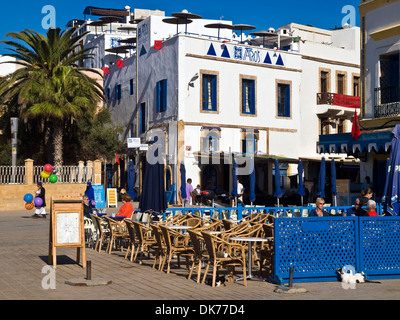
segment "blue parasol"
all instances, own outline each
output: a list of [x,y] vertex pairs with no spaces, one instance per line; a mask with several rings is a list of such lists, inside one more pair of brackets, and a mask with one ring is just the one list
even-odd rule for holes
[[305,194],[303,179],[303,165],[301,160],[299,160],[298,167],[298,175],[299,183],[297,193],[300,195],[301,199],[301,205],[303,205],[303,198]]
[[238,179],[237,175],[237,171],[238,165],[236,161],[236,159],[233,159],[232,176],[232,193],[231,191],[232,196],[236,197],[238,196],[237,187],[237,179]]
[[255,191],[255,171],[254,162],[254,158],[251,158],[251,165],[250,169],[253,170],[250,172],[249,181],[250,179],[249,185],[250,183],[249,190],[249,199],[252,204],[254,202],[256,198]]
[[186,190],[186,171],[185,166],[183,162],[183,160],[180,165],[181,181],[181,186],[180,188],[182,200],[184,203],[184,199],[187,197]]
[[332,159],[331,162],[331,190],[333,197],[334,200],[333,205],[336,206],[336,197],[337,193],[336,178],[336,167],[334,159]]
[[400,204],[398,195],[400,187],[399,171],[400,165],[400,125],[396,125],[393,130],[392,133],[391,150],[390,154],[388,171],[385,186],[385,191],[383,199],[385,209],[392,215],[399,215],[399,208]]
[[130,160],[128,166],[128,190],[127,192],[130,196],[132,200],[136,199],[137,197],[137,195],[134,189],[135,183],[135,170],[134,165],[132,160]]
[[325,198],[325,182],[326,172],[325,163],[325,159],[326,158],[322,157],[320,167],[319,177],[318,184],[318,189],[317,196],[323,198]]
[[280,171],[279,164],[277,159],[275,159],[275,189],[274,196],[277,197],[278,204],[279,206],[279,198],[281,198],[283,194],[283,192],[280,187]]
[[165,194],[164,173],[164,163],[149,164],[147,161],[143,183],[142,193],[140,199],[139,207],[142,212],[148,210],[152,210],[156,212],[164,212],[167,207],[167,203]]
[[95,199],[94,194],[94,190],[92,186],[91,182],[87,182],[87,187],[85,191],[85,195],[89,197],[87,198],[91,201],[94,201]]

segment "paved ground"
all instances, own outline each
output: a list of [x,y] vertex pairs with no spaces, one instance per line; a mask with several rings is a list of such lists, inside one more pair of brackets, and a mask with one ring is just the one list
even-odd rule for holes
[[[91,260],[92,268],[92,279],[99,278],[113,281],[110,285],[103,286],[79,287],[66,284],[66,280],[81,279],[86,278],[86,269],[75,263],[76,249],[72,248],[57,249],[57,263],[55,289],[43,289],[42,282],[49,273],[42,273],[42,269],[47,265],[49,224],[49,219],[34,219],[30,218],[33,211],[20,211],[0,212],[0,300],[117,300],[121,299],[149,301],[154,300],[188,301],[193,300],[203,301],[207,300],[224,301],[228,300],[232,303],[238,303],[242,300],[340,300],[398,300],[400,296],[400,280],[381,280],[380,284],[372,283],[358,284],[355,289],[344,290],[340,282],[296,283],[295,287],[305,288],[307,293],[295,294],[274,293],[275,285],[270,283],[258,281],[248,281],[248,287],[243,286],[241,282],[229,283],[225,286],[213,288],[204,284],[198,284],[193,280],[188,280],[186,268],[178,268],[174,263],[170,274],[152,269],[153,258],[145,259],[142,265],[124,259],[124,253],[115,250],[110,254],[106,254],[104,250],[99,253],[87,248],[87,260]],[[112,213],[114,209],[109,209],[107,213]]]

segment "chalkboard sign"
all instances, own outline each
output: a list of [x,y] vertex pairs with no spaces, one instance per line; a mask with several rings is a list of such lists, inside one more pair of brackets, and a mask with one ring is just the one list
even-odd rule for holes
[[104,186],[102,185],[92,185],[94,192],[95,208],[104,208],[106,207],[105,196]]
[[53,264],[54,269],[56,266],[56,248],[61,247],[72,248],[77,247],[77,261],[79,264],[81,250],[82,252],[82,257],[83,267],[86,267],[86,257],[85,244],[84,227],[83,206],[82,199],[78,198],[64,198],[51,199],[50,229],[49,236],[49,264]]

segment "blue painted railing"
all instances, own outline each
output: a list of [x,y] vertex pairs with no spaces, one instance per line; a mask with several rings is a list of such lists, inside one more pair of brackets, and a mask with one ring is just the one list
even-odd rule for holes
[[[177,214],[196,214],[202,217],[205,216],[220,219],[224,218],[225,219],[240,220],[245,216],[252,213],[266,213],[273,214],[275,218],[307,217],[309,212],[315,207],[310,206],[298,207],[257,207],[248,206],[244,207],[174,207],[170,207],[163,214],[164,221],[170,215],[174,216]],[[352,206],[337,206],[333,207],[323,207],[330,215],[336,215],[340,216],[348,210]],[[377,210],[379,216],[381,213],[380,206]]]
[[274,261],[273,274],[271,281],[278,284],[283,284],[289,282],[290,270],[293,267],[293,282],[334,281],[340,280],[337,270],[346,266],[351,266],[357,272],[363,272],[368,279],[400,278],[400,217],[383,217],[331,217],[307,218],[276,218],[274,225]]

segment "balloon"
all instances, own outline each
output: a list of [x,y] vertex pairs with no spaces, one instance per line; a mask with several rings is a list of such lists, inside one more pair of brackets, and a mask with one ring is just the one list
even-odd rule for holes
[[58,179],[57,175],[53,174],[51,174],[49,178],[49,181],[52,183],[56,183]]
[[35,206],[40,207],[41,207],[43,203],[43,199],[39,197],[36,197],[34,201]]
[[23,198],[25,202],[32,202],[33,200],[33,195],[29,193],[28,193],[23,197],[25,198]]
[[34,203],[32,202],[28,202],[25,204],[25,208],[28,210],[30,210],[34,208]]
[[52,165],[48,164],[47,163],[44,167],[44,171],[45,171],[51,174],[51,173],[53,169]]
[[41,177],[45,179],[49,178],[51,174],[50,172],[42,171],[41,173]]

